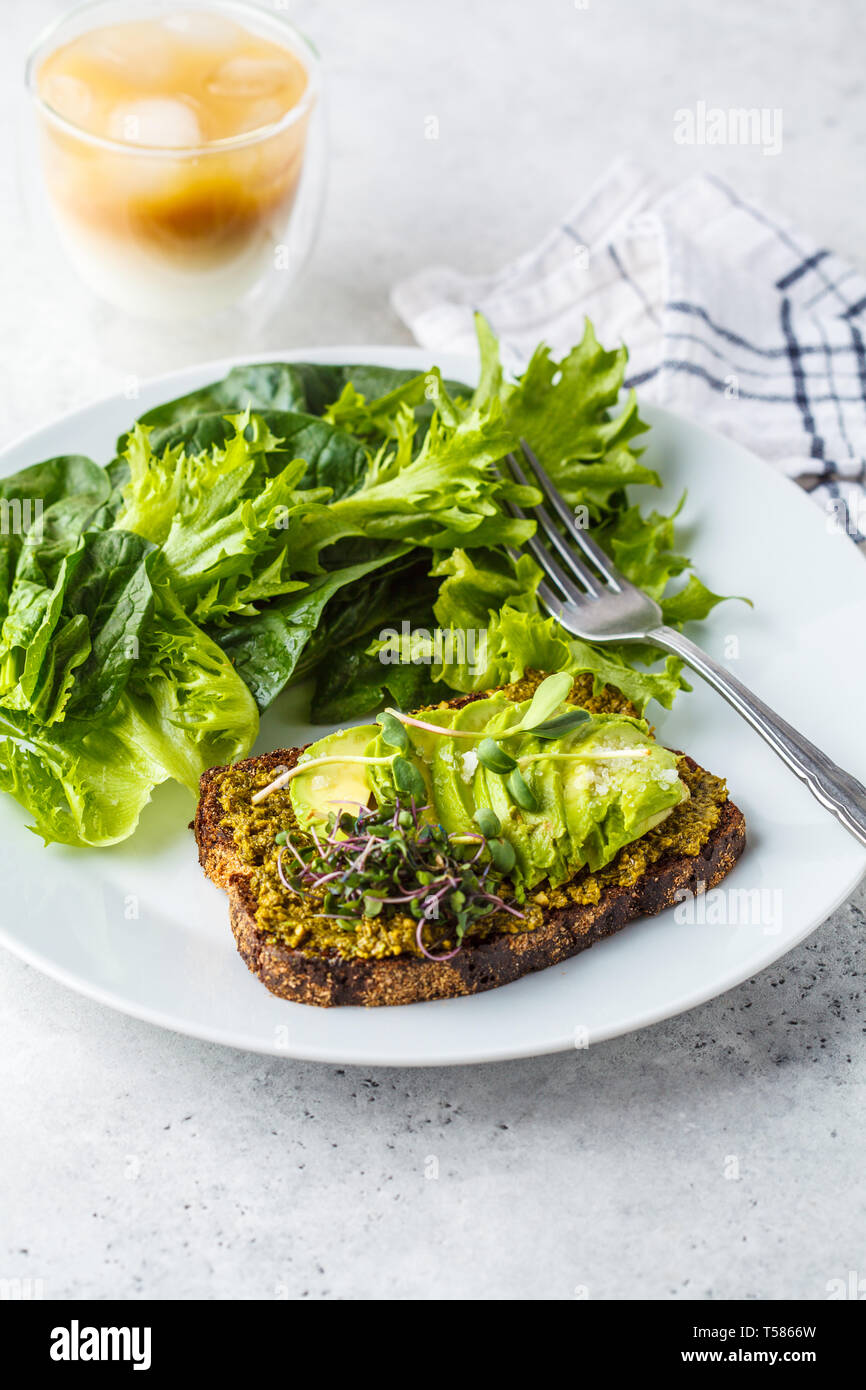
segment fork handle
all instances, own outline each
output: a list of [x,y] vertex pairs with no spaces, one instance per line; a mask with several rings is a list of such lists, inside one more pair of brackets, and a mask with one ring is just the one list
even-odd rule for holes
[[853,836],[866,846],[866,788],[858,780],[835,764],[829,757],[780,717],[742,683],[682,634],[667,626],[662,626],[646,634],[648,640],[678,656],[719,692],[725,699],[765,740],[812,793],[820,803],[830,810]]

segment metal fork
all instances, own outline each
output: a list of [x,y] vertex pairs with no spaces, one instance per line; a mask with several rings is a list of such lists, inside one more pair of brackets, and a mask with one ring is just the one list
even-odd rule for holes
[[[645,641],[676,655],[711,684],[766,741],[823,806],[830,810],[852,835],[866,846],[866,787],[841,768],[689,639],[665,624],[660,606],[626,579],[590,535],[576,523],[572,512],[525,441],[520,444],[534,478],[529,480],[513,453],[506,458],[517,483],[535,482],[546,497],[550,510],[542,504],[525,510],[513,503],[508,504],[513,515],[533,518],[539,523],[535,534],[525,543],[546,576],[537,590],[541,604],[570,634],[595,643]],[[578,547],[584,558],[577,554],[569,541]]]

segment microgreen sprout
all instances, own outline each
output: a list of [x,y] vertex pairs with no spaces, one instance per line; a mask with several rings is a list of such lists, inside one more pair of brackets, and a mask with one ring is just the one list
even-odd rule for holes
[[[466,730],[459,730],[426,721],[389,707],[383,713],[396,723],[409,728],[417,728],[449,738],[477,738],[481,736],[479,732]],[[383,723],[382,716],[378,716],[378,722]]]
[[[515,889],[504,881],[515,867],[516,855],[512,845],[501,837],[501,824],[493,812],[478,812],[478,830],[453,835],[423,817],[426,809],[413,798],[374,808],[359,807],[356,814],[331,812],[321,836],[308,845],[294,845],[285,831],[278,834],[277,874],[286,890],[304,897],[311,893],[322,900],[321,916],[339,921],[346,930],[356,930],[363,918],[378,917],[386,908],[399,908],[416,920],[416,941],[420,952],[431,960],[446,960],[457,954],[473,924],[499,910],[521,918],[523,914],[514,905]],[[438,955],[430,948],[456,939],[456,947]]]

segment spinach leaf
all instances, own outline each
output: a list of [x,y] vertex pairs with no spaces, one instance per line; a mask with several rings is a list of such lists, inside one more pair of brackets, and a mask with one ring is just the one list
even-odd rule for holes
[[260,710],[265,710],[295,674],[299,660],[329,601],[345,586],[351,584],[405,552],[403,547],[386,547],[373,559],[313,577],[307,587],[270,603],[258,615],[240,619],[233,624],[212,629],[212,634],[252,693]]
[[453,692],[433,677],[431,665],[383,661],[377,651],[369,651],[382,630],[406,623],[410,631],[436,628],[433,608],[438,582],[428,574],[428,562],[415,562],[405,569],[395,566],[369,579],[360,593],[357,586],[345,589],[329,606],[303,657],[304,673],[314,664],[316,680],[311,713],[316,722],[337,722],[359,716],[381,704],[388,696],[403,709],[410,709],[451,697]]
[[319,669],[311,707],[311,717],[314,722],[337,723],[363,715],[388,699],[403,710],[415,709],[453,697],[453,690],[434,679],[430,665],[383,664],[377,655],[368,653],[368,637],[342,650],[334,662],[323,663]]
[[102,467],[83,455],[66,455],[56,457],[30,466],[0,480],[0,497],[7,499],[40,499],[45,509],[62,498],[79,493],[95,493],[106,499],[110,490]]
[[[255,411],[301,412],[319,416],[336,400],[347,383],[351,382],[358,393],[371,400],[387,395],[417,377],[418,373],[411,369],[397,369],[365,364],[341,366],[304,362],[249,364],[233,368],[225,378],[154,408],[142,416],[138,423],[159,428],[183,423],[197,416],[240,412],[249,408]],[[469,389],[459,383],[448,383],[451,394],[469,395]]]
[[313,364],[263,363],[235,367],[222,379],[154,408],[141,417],[138,423],[148,426],[161,427],[181,423],[199,415],[234,413],[246,410],[309,411],[311,402],[320,408],[311,410],[315,414],[321,413],[330,400],[338,395],[344,381],[343,368]]
[[[420,561],[410,552],[352,584],[343,586],[330,601],[302,656],[296,675],[305,675],[321,662],[332,668],[338,667],[342,648],[356,648],[363,653],[379,630],[405,618],[414,626],[428,622],[437,585],[428,575],[429,561]],[[368,546],[339,547],[348,563],[359,564],[371,557],[362,553]],[[376,543],[372,553],[381,553],[381,543]]]

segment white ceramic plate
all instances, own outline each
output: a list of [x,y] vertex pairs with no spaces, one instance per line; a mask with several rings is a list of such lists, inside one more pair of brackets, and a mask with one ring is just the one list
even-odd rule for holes
[[[223,895],[202,877],[188,824],[192,799],[173,784],[158,789],[131,842],[91,853],[43,844],[26,830],[27,816],[9,797],[0,797],[0,855],[4,886],[0,940],[17,955],[76,990],[136,1017],[197,1037],[265,1053],[341,1063],[419,1065],[466,1063],[547,1053],[615,1036],[681,1012],[726,991],[778,958],[815,928],[849,894],[866,869],[866,855],[723,702],[695,677],[696,688],[669,713],[653,709],[660,737],[725,777],[748,822],[748,849],[723,888],[691,922],[678,909],[639,922],[567,963],[480,996],[390,1009],[317,1009],[276,1000],[249,974],[235,951]],[[853,544],[828,530],[822,514],[797,488],[740,448],[662,410],[644,410],[652,427],[647,458],[666,479],[659,503],[669,505],[689,488],[678,534],[712,589],[751,595],[756,607],[726,603],[695,633],[699,641],[844,766],[866,779],[860,695],[866,683],[866,568]],[[0,476],[59,453],[81,452],[101,461],[112,456],[114,440],[136,414],[223,375],[234,363],[224,360],[148,382],[136,403],[120,397],[93,405],[31,435],[0,453]],[[305,723],[304,692],[295,690],[264,718],[257,751],[305,742],[325,731]],[[287,352],[285,360],[368,361],[423,370],[431,361],[421,350],[350,347]],[[461,358],[439,357],[439,364],[449,376],[471,380],[474,367]]]

